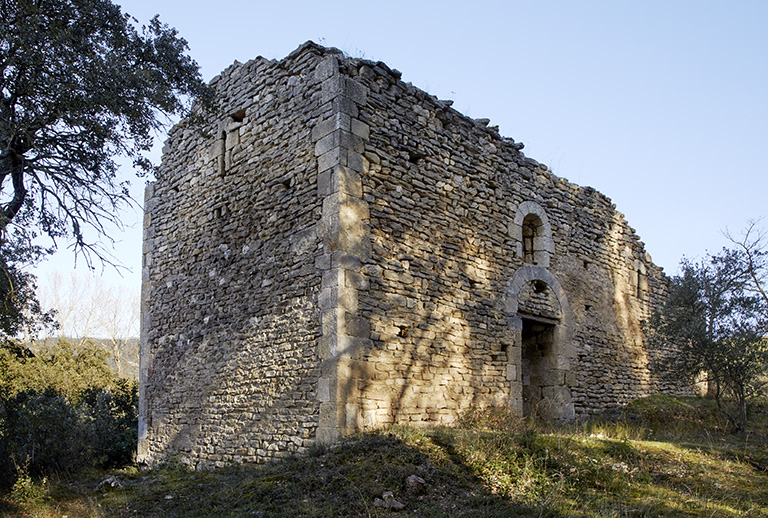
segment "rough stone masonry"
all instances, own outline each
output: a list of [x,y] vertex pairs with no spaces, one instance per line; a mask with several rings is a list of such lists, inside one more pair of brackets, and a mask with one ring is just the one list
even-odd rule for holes
[[146,191],[142,305],[139,461],[155,463],[171,453],[197,467],[264,460],[306,450],[312,444],[397,423],[415,425],[450,424],[471,408],[504,407],[518,416],[573,420],[654,392],[680,392],[678,387],[662,385],[649,371],[649,360],[666,352],[646,345],[640,325],[665,297],[666,281],[635,233],[608,198],[593,189],[572,184],[521,153],[522,145],[503,136],[485,119],[469,119],[444,102],[401,80],[400,74],[383,63],[346,57],[339,51],[308,42],[281,61],[258,58],[245,64],[235,63],[212,81],[220,111],[201,132],[179,125],[170,132],[156,181]]

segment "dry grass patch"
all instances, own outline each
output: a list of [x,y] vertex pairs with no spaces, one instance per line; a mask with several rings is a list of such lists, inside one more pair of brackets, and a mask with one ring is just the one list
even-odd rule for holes
[[[722,429],[722,420],[706,401],[659,398],[639,402],[610,418],[563,426],[526,424],[497,412],[467,415],[459,427],[427,429],[395,427],[386,432],[350,438],[331,448],[318,448],[304,458],[293,458],[266,465],[237,466],[208,472],[193,472],[176,463],[143,473],[135,469],[98,473],[36,486],[42,492],[35,498],[12,501],[6,496],[3,509],[8,516],[131,517],[303,516],[318,517],[344,516],[589,517],[768,517],[768,471],[762,468],[766,450],[765,417],[757,411],[753,416],[753,434],[748,437],[733,437]],[[404,509],[378,506],[387,491]],[[101,483],[110,475],[121,482],[114,488]],[[414,475],[425,483],[407,482]]]

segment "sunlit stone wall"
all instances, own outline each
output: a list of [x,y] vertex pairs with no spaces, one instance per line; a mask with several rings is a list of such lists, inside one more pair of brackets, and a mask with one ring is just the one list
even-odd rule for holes
[[214,80],[219,106],[202,132],[179,126],[171,133],[157,181],[148,188],[146,201],[139,459],[152,464],[173,452],[194,466],[263,460],[336,439],[347,433],[401,423],[419,425],[450,424],[469,409],[493,406],[510,409],[515,415],[566,420],[596,413],[655,391],[678,392],[678,387],[660,386],[647,369],[649,358],[664,352],[647,350],[640,325],[665,296],[665,281],[632,228],[604,195],[564,180],[521,152],[522,145],[500,135],[487,119],[473,120],[406,82],[386,64],[357,59],[308,43],[283,60],[236,63]]
[[[372,258],[362,266],[368,288],[360,292],[360,313],[370,325],[370,347],[361,356],[356,385],[359,402],[355,423],[362,429],[392,423],[450,423],[470,408],[509,405],[515,412],[524,413],[522,354],[521,320],[541,318],[561,328],[562,343],[545,352],[549,381],[540,382],[543,397],[555,401],[555,411],[539,408],[539,415],[568,418],[602,411],[656,390],[677,391],[675,387],[659,387],[648,370],[649,352],[644,345],[641,324],[666,293],[662,271],[653,264],[641,241],[607,197],[558,177],[520,152],[521,145],[501,136],[488,120],[471,120],[452,109],[450,101],[442,101],[400,80],[400,74],[379,63],[346,59],[341,70],[367,89],[368,100],[359,117],[371,130],[364,149],[365,169],[361,177],[363,198],[368,205]],[[529,266],[524,263],[522,225],[526,214],[541,214],[543,230]],[[533,293],[535,273],[510,302],[510,282],[523,271],[545,270],[553,282],[542,282],[542,293]],[[510,305],[517,305],[517,314],[510,313]]]

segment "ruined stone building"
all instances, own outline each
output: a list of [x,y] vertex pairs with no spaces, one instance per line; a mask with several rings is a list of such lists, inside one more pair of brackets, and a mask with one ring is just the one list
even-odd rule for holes
[[221,110],[202,132],[179,126],[170,132],[159,173],[146,193],[140,404],[140,461],[155,462],[171,452],[196,466],[259,460],[303,450],[314,443],[398,423],[414,425],[449,424],[471,408],[504,407],[521,416],[572,420],[669,387],[660,386],[649,373],[649,359],[658,354],[644,343],[641,324],[665,296],[665,281],[636,234],[606,196],[558,177],[520,151],[522,147],[482,119],[472,120],[407,82],[385,64],[350,57],[308,42],[284,59],[235,63],[212,81]]

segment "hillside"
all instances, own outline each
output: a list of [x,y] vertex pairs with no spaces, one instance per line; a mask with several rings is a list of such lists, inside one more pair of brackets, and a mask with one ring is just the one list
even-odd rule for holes
[[709,400],[656,397],[639,401],[613,417],[576,426],[540,426],[517,424],[502,415],[469,416],[460,427],[425,430],[397,427],[386,432],[353,437],[332,448],[317,448],[306,456],[263,465],[242,466],[197,473],[177,464],[145,472],[131,468],[32,487],[25,500],[8,496],[0,508],[7,516],[130,517],[200,517],[223,516],[279,517],[300,516],[455,516],[498,517],[516,516],[617,517],[768,517],[768,404],[753,407],[751,433],[747,438],[733,436]]

